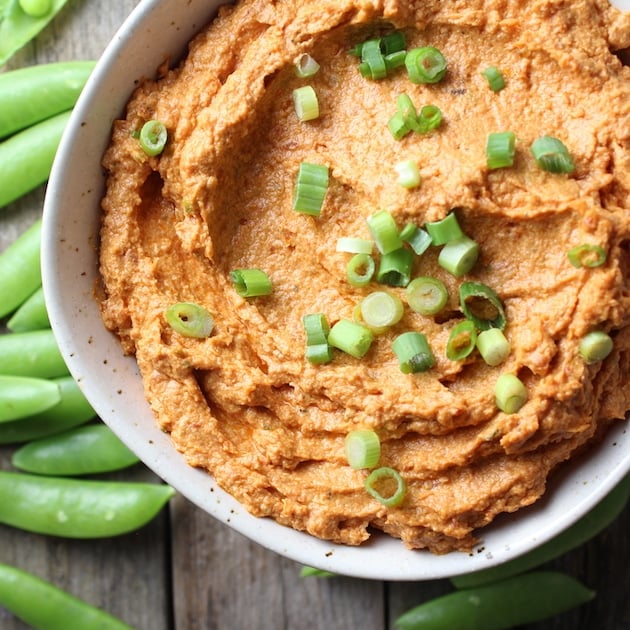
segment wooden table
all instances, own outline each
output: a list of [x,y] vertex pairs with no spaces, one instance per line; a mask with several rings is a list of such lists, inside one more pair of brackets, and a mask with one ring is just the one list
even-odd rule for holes
[[[300,566],[243,538],[178,496],[160,516],[140,531],[111,540],[77,541],[49,538],[0,526],[0,562],[12,564],[33,572],[80,597],[111,612],[139,630],[281,630],[381,630],[393,628],[393,620],[405,610],[425,600],[451,590],[448,580],[424,583],[390,583],[339,577],[329,579],[299,578]],[[598,591],[598,597],[586,606],[541,624],[530,625],[527,630],[619,630],[630,628],[630,543],[630,509],[614,525],[588,544],[551,564],[567,571]],[[8,64],[7,69],[48,61],[97,58],[122,21],[137,3],[133,0],[112,0],[108,2],[71,0],[54,22]],[[44,191],[40,189],[0,212],[0,251],[40,214]],[[0,628],[5,630],[25,629],[25,625],[0,609]],[[127,479],[152,479],[152,474],[141,465],[116,476]],[[0,448],[1,468],[10,469],[11,447]]]

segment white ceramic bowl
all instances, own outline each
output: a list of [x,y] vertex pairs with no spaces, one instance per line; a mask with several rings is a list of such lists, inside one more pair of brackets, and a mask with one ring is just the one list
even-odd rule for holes
[[118,340],[103,327],[93,294],[97,272],[97,244],[104,179],[99,159],[108,143],[111,122],[121,114],[138,78],[153,76],[160,61],[184,54],[188,40],[212,18],[220,2],[216,0],[142,0],[119,31],[97,65],[77,105],[60,146],[49,184],[45,203],[42,258],[45,294],[49,306],[51,322],[69,369],[100,416],[155,473],[204,510],[261,545],[301,563],[356,577],[392,580],[426,580],[464,573],[502,563],[548,540],[582,516],[630,470],[630,433],[626,423],[618,423],[598,448],[554,477],[547,496],[536,505],[510,517],[501,517],[483,532],[483,546],[473,554],[453,553],[442,556],[406,549],[400,541],[379,534],[362,547],[338,546],[276,524],[273,520],[254,518],[232,498],[217,487],[209,475],[188,466],[164,433],[159,430],[145,398],[134,359],[123,356]]

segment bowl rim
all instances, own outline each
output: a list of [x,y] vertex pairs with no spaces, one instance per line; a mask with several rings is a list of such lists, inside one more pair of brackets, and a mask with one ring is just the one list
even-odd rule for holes
[[103,177],[99,159],[109,138],[110,123],[120,113],[138,78],[152,75],[162,59],[181,53],[191,36],[207,23],[222,2],[218,0],[141,0],[107,46],[78,100],[60,144],[49,181],[44,204],[42,236],[42,278],[51,325],[68,368],[99,416],[153,472],[206,512],[262,546],[302,564],[353,577],[395,581],[416,581],[443,578],[490,567],[514,558],[551,538],[583,516],[630,471],[630,435],[624,422],[618,422],[589,454],[581,457],[580,465],[557,471],[550,481],[550,491],[537,504],[520,511],[516,521],[500,517],[483,531],[483,542],[470,554],[455,552],[440,557],[423,550],[407,550],[399,540],[379,533],[360,547],[349,547],[323,541],[266,519],[254,517],[217,485],[209,474],[190,467],[158,426],[145,399],[135,359],[123,356],[119,342],[101,325],[100,314],[93,295],[98,275],[96,256]]

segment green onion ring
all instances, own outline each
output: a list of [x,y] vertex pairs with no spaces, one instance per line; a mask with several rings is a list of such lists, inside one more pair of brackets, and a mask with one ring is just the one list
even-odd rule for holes
[[[388,467],[382,467],[374,470],[369,474],[365,481],[365,489],[370,495],[386,507],[395,507],[401,504],[406,494],[406,484],[398,471]],[[395,491],[386,493],[379,489],[379,486],[384,486],[384,481],[386,486],[395,481]]]
[[460,299],[460,306],[465,316],[473,322],[478,330],[486,330],[490,328],[498,328],[502,330],[506,327],[506,319],[503,305],[500,299],[493,289],[486,285],[481,283],[470,281],[461,283],[459,291]]
[[446,348],[446,355],[449,360],[454,361],[461,361],[470,355],[476,347],[477,333],[474,323],[469,320],[463,320],[454,326],[449,337]]
[[579,268],[583,267],[592,268],[598,267],[604,264],[607,258],[607,254],[604,248],[598,245],[582,244],[572,248],[567,252],[567,256],[570,262],[574,267]]
[[197,338],[205,338],[210,336],[214,327],[214,319],[205,308],[197,304],[189,302],[179,302],[168,307],[165,313],[166,320],[172,329],[183,336]]

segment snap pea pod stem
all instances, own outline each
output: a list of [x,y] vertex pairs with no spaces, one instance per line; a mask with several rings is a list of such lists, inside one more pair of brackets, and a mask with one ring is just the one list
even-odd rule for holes
[[48,329],[0,335],[0,374],[23,376],[38,378],[54,378],[68,375],[68,370],[60,352],[52,330]]
[[0,444],[15,444],[49,436],[86,423],[94,418],[96,414],[75,381],[71,376],[51,380],[58,385],[61,400],[57,404],[39,413],[13,421],[0,423]]
[[14,70],[0,74],[0,139],[53,116],[72,109],[95,64],[93,61],[70,61],[35,65]]
[[99,423],[81,426],[53,436],[29,442],[14,452],[11,461],[14,467],[31,473],[47,475],[68,476],[94,474],[118,470],[131,466],[139,461],[138,457],[126,447],[107,425]]
[[46,581],[30,573],[6,564],[0,564],[0,606],[8,610],[14,615],[36,630],[67,630],[71,628],[81,628],[81,630],[133,630],[130,626],[101,609],[90,604]]
[[156,483],[87,480],[0,471],[0,522],[24,530],[41,534],[69,538],[86,539],[111,537],[137,530],[154,518],[175,492],[170,486]]
[[[4,317],[15,310],[37,290],[42,284],[40,265],[41,220],[37,220],[16,238],[0,255],[0,317]],[[0,173],[0,180],[4,177]]]
[[515,559],[494,567],[471,573],[450,578],[452,584],[459,589],[472,588],[495,582],[529,570],[539,566],[581,545],[599,533],[613,522],[619,515],[626,505],[630,496],[630,474],[590,511],[578,521],[567,529],[550,540],[531,551]]
[[399,630],[503,630],[543,620],[590,601],[595,594],[571,576],[557,571],[535,571],[509,578],[493,584],[471,589],[459,590],[426,602],[406,612],[396,620],[395,627]]
[[16,310],[7,322],[7,328],[12,332],[26,332],[34,330],[42,330],[50,328],[50,323],[44,297],[43,287],[40,287]]
[[67,111],[44,120],[17,133],[0,143],[0,209],[44,183],[48,178],[61,136],[71,113]]
[[52,381],[27,377],[7,375],[0,375],[0,423],[16,420],[43,411],[52,407],[60,401],[60,395],[58,385]]

